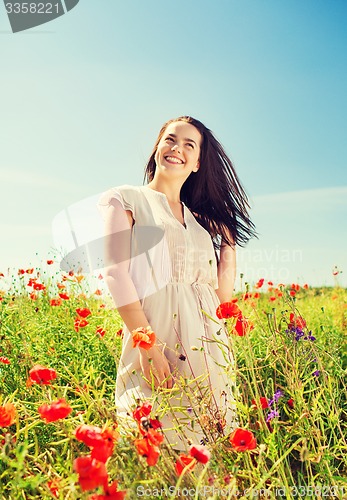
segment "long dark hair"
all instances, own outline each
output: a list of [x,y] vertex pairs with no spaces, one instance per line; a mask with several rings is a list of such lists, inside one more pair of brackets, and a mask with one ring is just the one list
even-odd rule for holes
[[[200,167],[196,173],[191,173],[181,188],[180,198],[191,211],[196,214],[196,219],[211,235],[215,248],[219,248],[222,242],[232,245],[244,246],[251,237],[257,237],[254,225],[247,214],[250,207],[247,195],[239,180],[231,161],[220,144],[209,129],[198,120],[188,116],[183,116],[168,121],[162,126],[152,152],[145,169],[144,183],[147,177],[147,183],[151,182],[154,176],[156,168],[155,157],[158,145],[168,125],[174,122],[183,121],[193,125],[200,133],[202,137],[200,156]],[[228,235],[227,230],[229,229],[233,242]]]

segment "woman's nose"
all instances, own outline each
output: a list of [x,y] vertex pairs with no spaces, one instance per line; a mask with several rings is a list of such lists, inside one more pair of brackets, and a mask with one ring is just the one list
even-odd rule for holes
[[171,149],[174,150],[175,150],[179,151],[180,149],[180,147],[177,143],[173,145]]

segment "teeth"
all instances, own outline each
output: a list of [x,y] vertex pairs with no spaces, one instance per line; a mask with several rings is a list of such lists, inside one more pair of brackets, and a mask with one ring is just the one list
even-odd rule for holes
[[170,156],[166,156],[166,159],[173,162],[178,163],[184,163],[181,160]]

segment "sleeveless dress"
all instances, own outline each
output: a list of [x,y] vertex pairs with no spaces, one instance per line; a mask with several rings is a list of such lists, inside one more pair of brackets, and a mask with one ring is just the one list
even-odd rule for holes
[[129,272],[145,314],[152,328],[164,349],[175,383],[172,390],[152,390],[143,378],[139,362],[139,348],[133,348],[131,332],[123,325],[123,345],[117,373],[115,402],[118,417],[129,417],[137,404],[148,401],[152,404],[154,413],[161,420],[167,441],[174,449],[186,450],[191,443],[209,443],[219,435],[227,433],[237,424],[234,401],[234,363],[225,326],[215,315],[219,302],[215,290],[218,286],[216,257],[210,234],[199,224],[192,213],[183,203],[184,225],[174,216],[165,194],[144,186],[123,185],[109,190],[103,194],[99,202],[101,212],[113,202],[113,206],[119,206],[119,210],[131,210],[135,222],[131,230],[131,257]]

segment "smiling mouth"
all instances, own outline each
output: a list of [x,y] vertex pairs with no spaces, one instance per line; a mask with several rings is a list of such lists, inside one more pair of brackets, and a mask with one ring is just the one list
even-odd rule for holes
[[165,156],[164,159],[171,163],[179,164],[183,164],[184,163],[181,159],[171,156]]

